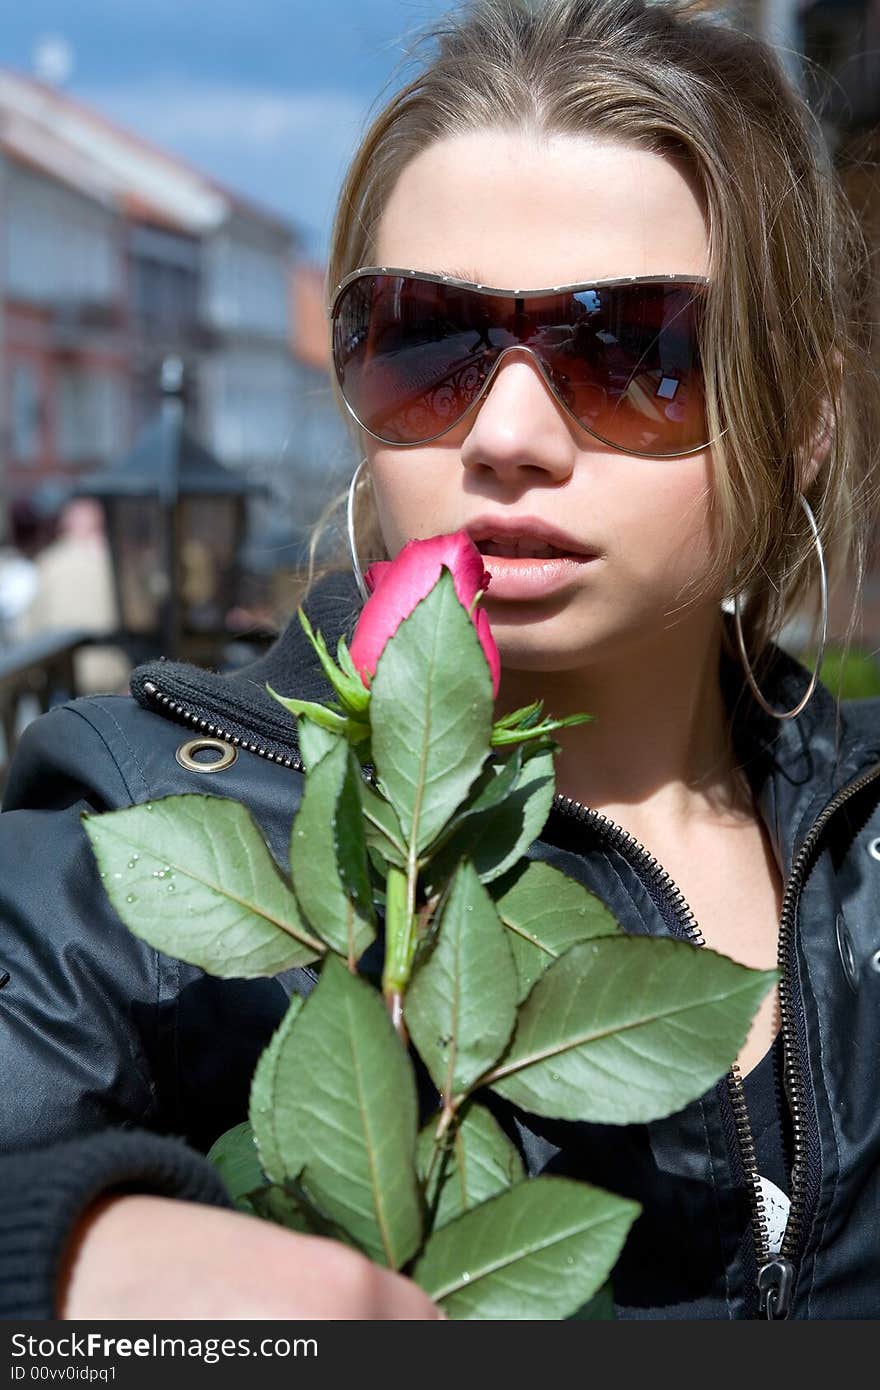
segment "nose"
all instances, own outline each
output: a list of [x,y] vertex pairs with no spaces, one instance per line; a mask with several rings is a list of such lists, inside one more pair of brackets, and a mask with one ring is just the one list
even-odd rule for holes
[[474,470],[490,470],[506,481],[527,482],[564,480],[573,470],[576,454],[576,445],[567,419],[544,379],[533,355],[528,348],[512,347],[507,349],[497,363],[486,394],[478,404],[460,451],[463,467]]

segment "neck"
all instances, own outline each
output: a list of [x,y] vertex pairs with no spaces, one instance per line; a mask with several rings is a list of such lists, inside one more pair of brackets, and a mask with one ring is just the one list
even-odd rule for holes
[[500,714],[542,697],[546,714],[556,716],[585,711],[594,717],[589,723],[560,731],[554,736],[562,749],[556,760],[557,790],[634,829],[660,825],[682,829],[722,815],[742,816],[751,806],[747,780],[736,766],[719,678],[721,626],[717,613],[691,615],[689,620],[637,644],[630,644],[577,669],[553,671],[503,669],[498,709]]

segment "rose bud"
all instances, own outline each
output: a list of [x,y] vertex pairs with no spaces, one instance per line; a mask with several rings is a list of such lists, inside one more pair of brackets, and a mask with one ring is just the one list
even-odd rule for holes
[[359,617],[349,654],[365,682],[374,674],[379,657],[400,624],[429,592],[437,581],[444,565],[450,570],[458,599],[470,613],[492,676],[493,694],[497,696],[500,679],[500,660],[487,615],[478,605],[472,608],[478,593],[487,589],[491,577],[484,568],[482,555],[466,532],[461,531],[427,539],[407,541],[393,561],[376,562],[368,567],[364,577],[370,594]]

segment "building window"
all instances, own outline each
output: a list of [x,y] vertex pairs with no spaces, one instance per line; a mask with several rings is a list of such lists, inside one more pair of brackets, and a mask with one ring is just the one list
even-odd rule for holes
[[68,370],[60,374],[58,398],[58,453],[64,462],[108,461],[125,447],[125,400],[123,384],[118,376],[77,370]]
[[13,458],[20,462],[33,462],[40,454],[42,413],[39,386],[39,376],[31,364],[18,363],[13,367],[11,377],[11,450]]

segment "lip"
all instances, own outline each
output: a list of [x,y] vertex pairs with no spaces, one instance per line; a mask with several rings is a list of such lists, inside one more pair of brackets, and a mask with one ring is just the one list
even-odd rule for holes
[[[596,559],[598,552],[587,543],[567,533],[552,523],[531,515],[512,516],[487,514],[476,518],[464,526],[470,538],[477,544],[490,537],[500,539],[530,538],[565,551],[576,560]],[[496,559],[501,557],[486,556],[485,559]]]
[[483,563],[490,576],[490,583],[486,595],[486,600],[532,600],[546,597],[577,582],[589,565],[600,557],[597,552],[551,523],[532,516],[483,516],[469,523],[465,528],[475,544],[487,538],[532,538],[570,553],[556,557],[514,557],[483,555]]

